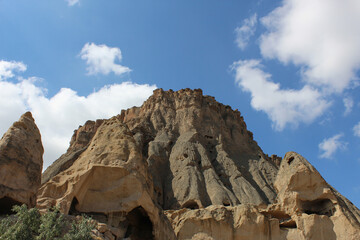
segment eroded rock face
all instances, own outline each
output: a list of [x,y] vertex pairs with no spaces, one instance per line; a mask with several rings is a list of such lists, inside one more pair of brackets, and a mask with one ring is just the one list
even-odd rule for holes
[[154,201],[152,182],[146,167],[146,163],[142,156],[141,152],[138,148],[131,132],[117,117],[104,121],[98,128],[84,152],[74,161],[72,165],[49,180],[39,189],[38,208],[48,208],[52,206],[59,206],[62,212],[76,215],[85,213],[100,221],[118,229],[118,238],[131,237],[135,239],[175,239],[174,235],[168,220]]
[[159,89],[139,108],[133,108],[122,112],[120,117],[122,121],[128,125],[145,157],[154,181],[155,190],[158,203],[165,209],[177,209],[185,207],[194,208],[200,208],[212,205],[219,205],[232,206],[245,203],[266,204],[273,202],[276,196],[273,184],[279,167],[265,155],[254,140],[239,112],[215,101],[213,97],[203,95],[201,90],[184,89],[176,92]]
[[227,240],[260,239],[268,240],[273,239],[283,240],[287,239],[298,240],[316,239],[320,240],[351,239],[360,239],[360,211],[351,203],[330,186],[326,182],[308,161],[295,152],[288,152],[282,161],[275,184],[278,195],[274,203],[267,205],[239,205],[234,207],[210,206],[204,209],[194,210],[186,209],[165,211],[172,224],[178,239],[220,239]]
[[9,213],[13,205],[18,204],[26,204],[30,207],[34,207],[36,204],[36,195],[41,183],[41,176],[43,161],[43,152],[44,152],[41,140],[41,136],[39,131],[30,112],[27,112],[20,117],[19,121],[15,122],[3,136],[0,141],[0,213]]
[[89,121],[75,132],[68,151],[47,170],[42,178],[44,183],[39,191],[38,206],[42,208],[58,205],[64,213],[76,215],[83,213],[93,216],[100,224],[98,228],[99,233],[119,239],[130,237],[134,239],[219,239],[223,240],[262,239],[293,239],[297,240],[314,239],[326,240],[339,239],[360,239],[360,211],[349,201],[330,186],[309,162],[296,152],[288,152],[283,159],[274,155],[270,157],[264,153],[254,140],[239,112],[219,103],[212,97],[202,95],[202,91],[186,89],[175,92],[158,89],[142,106],[129,109],[108,120]]
[[80,126],[77,130],[75,130],[70,142],[70,145],[66,153],[64,154],[51,165],[45,171],[42,175],[42,183],[46,182],[57,174],[69,168],[80,155],[80,154],[86,150],[91,140],[96,132],[98,127],[102,124],[103,120],[89,121],[84,124],[84,126]]

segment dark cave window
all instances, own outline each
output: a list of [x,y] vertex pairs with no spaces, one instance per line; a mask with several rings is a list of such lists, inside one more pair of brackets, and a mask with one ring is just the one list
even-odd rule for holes
[[309,201],[303,201],[302,204],[302,209],[304,213],[309,214],[325,215],[330,217],[331,216],[333,215],[336,210],[334,205],[331,200],[327,199],[317,199],[319,200]]
[[127,214],[126,218],[129,224],[125,235],[125,238],[129,238],[133,240],[152,240],[154,239],[153,230],[153,225],[148,215],[144,209],[140,206],[136,208],[135,208]]
[[9,215],[15,213],[12,211],[12,207],[16,205],[23,205],[20,202],[16,201],[11,198],[7,197],[5,197],[0,199],[0,214],[3,215]]
[[289,166],[291,163],[294,159],[294,157],[290,157],[287,162],[288,162]]
[[198,204],[194,201],[190,201],[186,202],[183,206],[183,208],[188,208],[193,210],[195,209],[199,209],[199,208]]
[[80,204],[79,203],[76,197],[74,197],[71,203],[71,205],[69,211],[69,215],[78,215],[79,213],[76,209],[76,205]]

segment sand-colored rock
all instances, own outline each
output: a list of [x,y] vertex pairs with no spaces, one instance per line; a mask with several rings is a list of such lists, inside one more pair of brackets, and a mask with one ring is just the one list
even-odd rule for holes
[[64,154],[58,159],[50,166],[46,169],[42,175],[42,183],[46,182],[57,174],[69,168],[80,155],[80,154],[86,150],[89,144],[96,132],[98,127],[102,124],[103,120],[90,121],[89,119],[83,126],[79,126],[78,130],[75,130],[70,142],[70,145],[66,153]]
[[201,90],[184,89],[176,92],[159,89],[141,106],[122,111],[121,114],[108,120],[89,121],[75,132],[68,151],[47,170],[43,177],[43,185],[39,191],[38,206],[44,208],[56,205],[61,207],[62,212],[77,215],[83,213],[93,216],[99,223],[95,235],[100,239],[120,239],[131,236],[131,239],[147,239],[238,240],[246,239],[275,240],[305,240],[360,239],[360,210],[329,185],[309,162],[296,152],[288,152],[283,159],[275,155],[269,156],[264,154],[253,138],[239,112],[215,101],[213,97],[203,95]]
[[175,92],[159,89],[139,108],[135,107],[122,112],[120,116],[123,122],[127,124],[133,133],[139,147],[146,158],[153,178],[158,203],[165,209],[178,209],[183,207],[198,208],[214,205],[233,206],[242,203],[252,203],[256,204],[273,202],[276,196],[273,184],[279,167],[265,154],[253,139],[252,133],[247,130],[246,125],[238,110],[233,111],[230,106],[226,106],[217,102],[213,97],[203,95],[201,89],[195,90],[186,89]]
[[310,239],[323,240],[348,239],[355,240],[360,238],[359,210],[330,186],[326,182],[311,164],[300,155],[294,152],[289,152],[285,156],[281,164],[275,185],[278,195],[274,204],[264,205],[239,205],[234,207],[210,206],[204,209],[195,210],[185,209],[164,211],[171,222],[178,239],[212,239],[232,240],[253,239],[306,240]]
[[[174,235],[168,220],[163,214],[161,209],[154,201],[152,182],[146,167],[146,163],[142,156],[130,131],[118,118],[114,117],[103,122],[98,128],[85,151],[75,160],[71,166],[46,182],[39,190],[38,203],[38,208],[46,208],[57,205],[63,213],[76,215],[86,213],[101,222],[118,229],[118,240],[128,236],[134,239],[151,239],[152,235],[156,239],[175,239]],[[110,238],[110,231],[106,236]]]
[[0,141],[0,213],[9,213],[13,205],[18,204],[26,204],[30,207],[34,207],[36,204],[36,195],[41,183],[41,174],[43,162],[43,149],[40,132],[35,123],[31,113],[27,112],[20,117],[19,121],[15,122],[2,137]]

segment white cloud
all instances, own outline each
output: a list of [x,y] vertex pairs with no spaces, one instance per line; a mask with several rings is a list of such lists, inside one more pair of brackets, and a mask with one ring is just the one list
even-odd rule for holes
[[354,105],[354,102],[352,98],[350,97],[345,97],[343,100],[343,101],[345,108],[344,115],[346,116],[351,113],[352,109]]
[[251,93],[251,106],[258,111],[264,111],[272,121],[276,130],[281,130],[288,124],[295,126],[302,122],[309,123],[322,114],[330,105],[321,95],[318,91],[308,86],[306,86],[299,90],[281,89],[279,84],[277,84],[271,81],[271,75],[263,71],[259,60],[246,60],[233,63],[233,68],[236,72],[236,82],[243,90]]
[[26,111],[31,111],[40,130],[45,151],[44,158],[44,169],[66,151],[73,131],[88,120],[93,120],[101,118],[107,118],[119,114],[122,109],[126,109],[133,106],[139,106],[151,95],[156,86],[147,84],[141,85],[129,82],[104,86],[99,90],[92,93],[86,96],[79,96],[74,90],[67,88],[63,88],[56,94],[50,98],[45,95],[47,90],[36,86],[38,78],[22,79],[18,83],[14,83],[7,81],[0,81],[0,132],[1,137],[9,127]]
[[358,137],[360,137],[360,122],[358,122],[353,128],[354,135]]
[[245,49],[250,39],[250,37],[254,35],[256,29],[257,19],[257,14],[253,14],[250,18],[244,20],[242,26],[235,29],[236,37],[236,42],[238,47],[243,50]]
[[262,24],[267,28],[267,32],[260,37],[260,46],[262,55],[267,58],[277,59],[285,64],[292,63],[301,67],[303,72],[303,80],[312,85],[320,87],[328,93],[335,92],[340,92],[349,87],[354,80],[357,80],[356,73],[359,69],[360,65],[360,28],[356,27],[360,20],[360,0],[354,0],[340,1],[338,0],[283,0],[282,6],[278,7],[265,17],[261,19]]
[[347,144],[346,142],[340,140],[343,136],[343,134],[341,133],[339,134],[333,136],[333,137],[325,139],[319,144],[319,148],[322,153],[320,156],[322,158],[332,158],[332,157],[336,151],[340,149],[342,150],[346,148]]
[[114,47],[109,47],[103,44],[101,45],[97,45],[93,43],[86,43],[82,49],[80,53],[81,59],[86,60],[87,66],[88,64],[87,70],[89,75],[102,74],[106,75],[110,73],[110,72],[114,72],[117,76],[131,71],[129,68],[116,63],[114,62],[118,59],[119,63],[122,59],[121,49]]
[[26,70],[26,65],[21,62],[11,61],[0,60],[0,81],[4,80],[8,78],[12,78],[14,75],[14,71],[22,72]]
[[70,6],[72,6],[76,4],[80,3],[80,0],[64,0],[69,3],[67,4]]

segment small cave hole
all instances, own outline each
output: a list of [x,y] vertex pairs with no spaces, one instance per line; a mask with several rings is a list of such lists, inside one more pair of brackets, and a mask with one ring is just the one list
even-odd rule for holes
[[190,201],[186,202],[183,206],[183,208],[188,208],[193,210],[195,209],[199,209],[199,205],[194,201]]
[[303,212],[310,215],[310,214],[325,215],[330,217],[331,216],[335,213],[336,210],[334,205],[331,200],[327,199],[317,199],[319,200],[310,201],[306,201],[302,202],[302,206]]
[[226,206],[230,206],[231,205],[229,201],[228,200],[224,200],[226,201],[223,201],[223,205]]
[[183,154],[184,158],[188,158],[188,154],[185,153]]
[[18,205],[22,205],[21,203],[8,197],[4,197],[0,199],[0,215],[7,215],[14,214],[14,212],[12,210],[13,206]]
[[77,215],[81,212],[77,211],[76,207],[79,203],[79,202],[76,197],[74,197],[71,203],[71,205],[69,211],[69,215]]
[[290,157],[287,161],[289,165],[290,165],[293,160],[294,160],[294,157]]
[[152,240],[154,239],[153,230],[153,224],[145,210],[140,206],[136,208],[135,208],[127,214],[126,218],[129,224],[127,230],[125,234],[125,238],[128,238],[132,240]]

